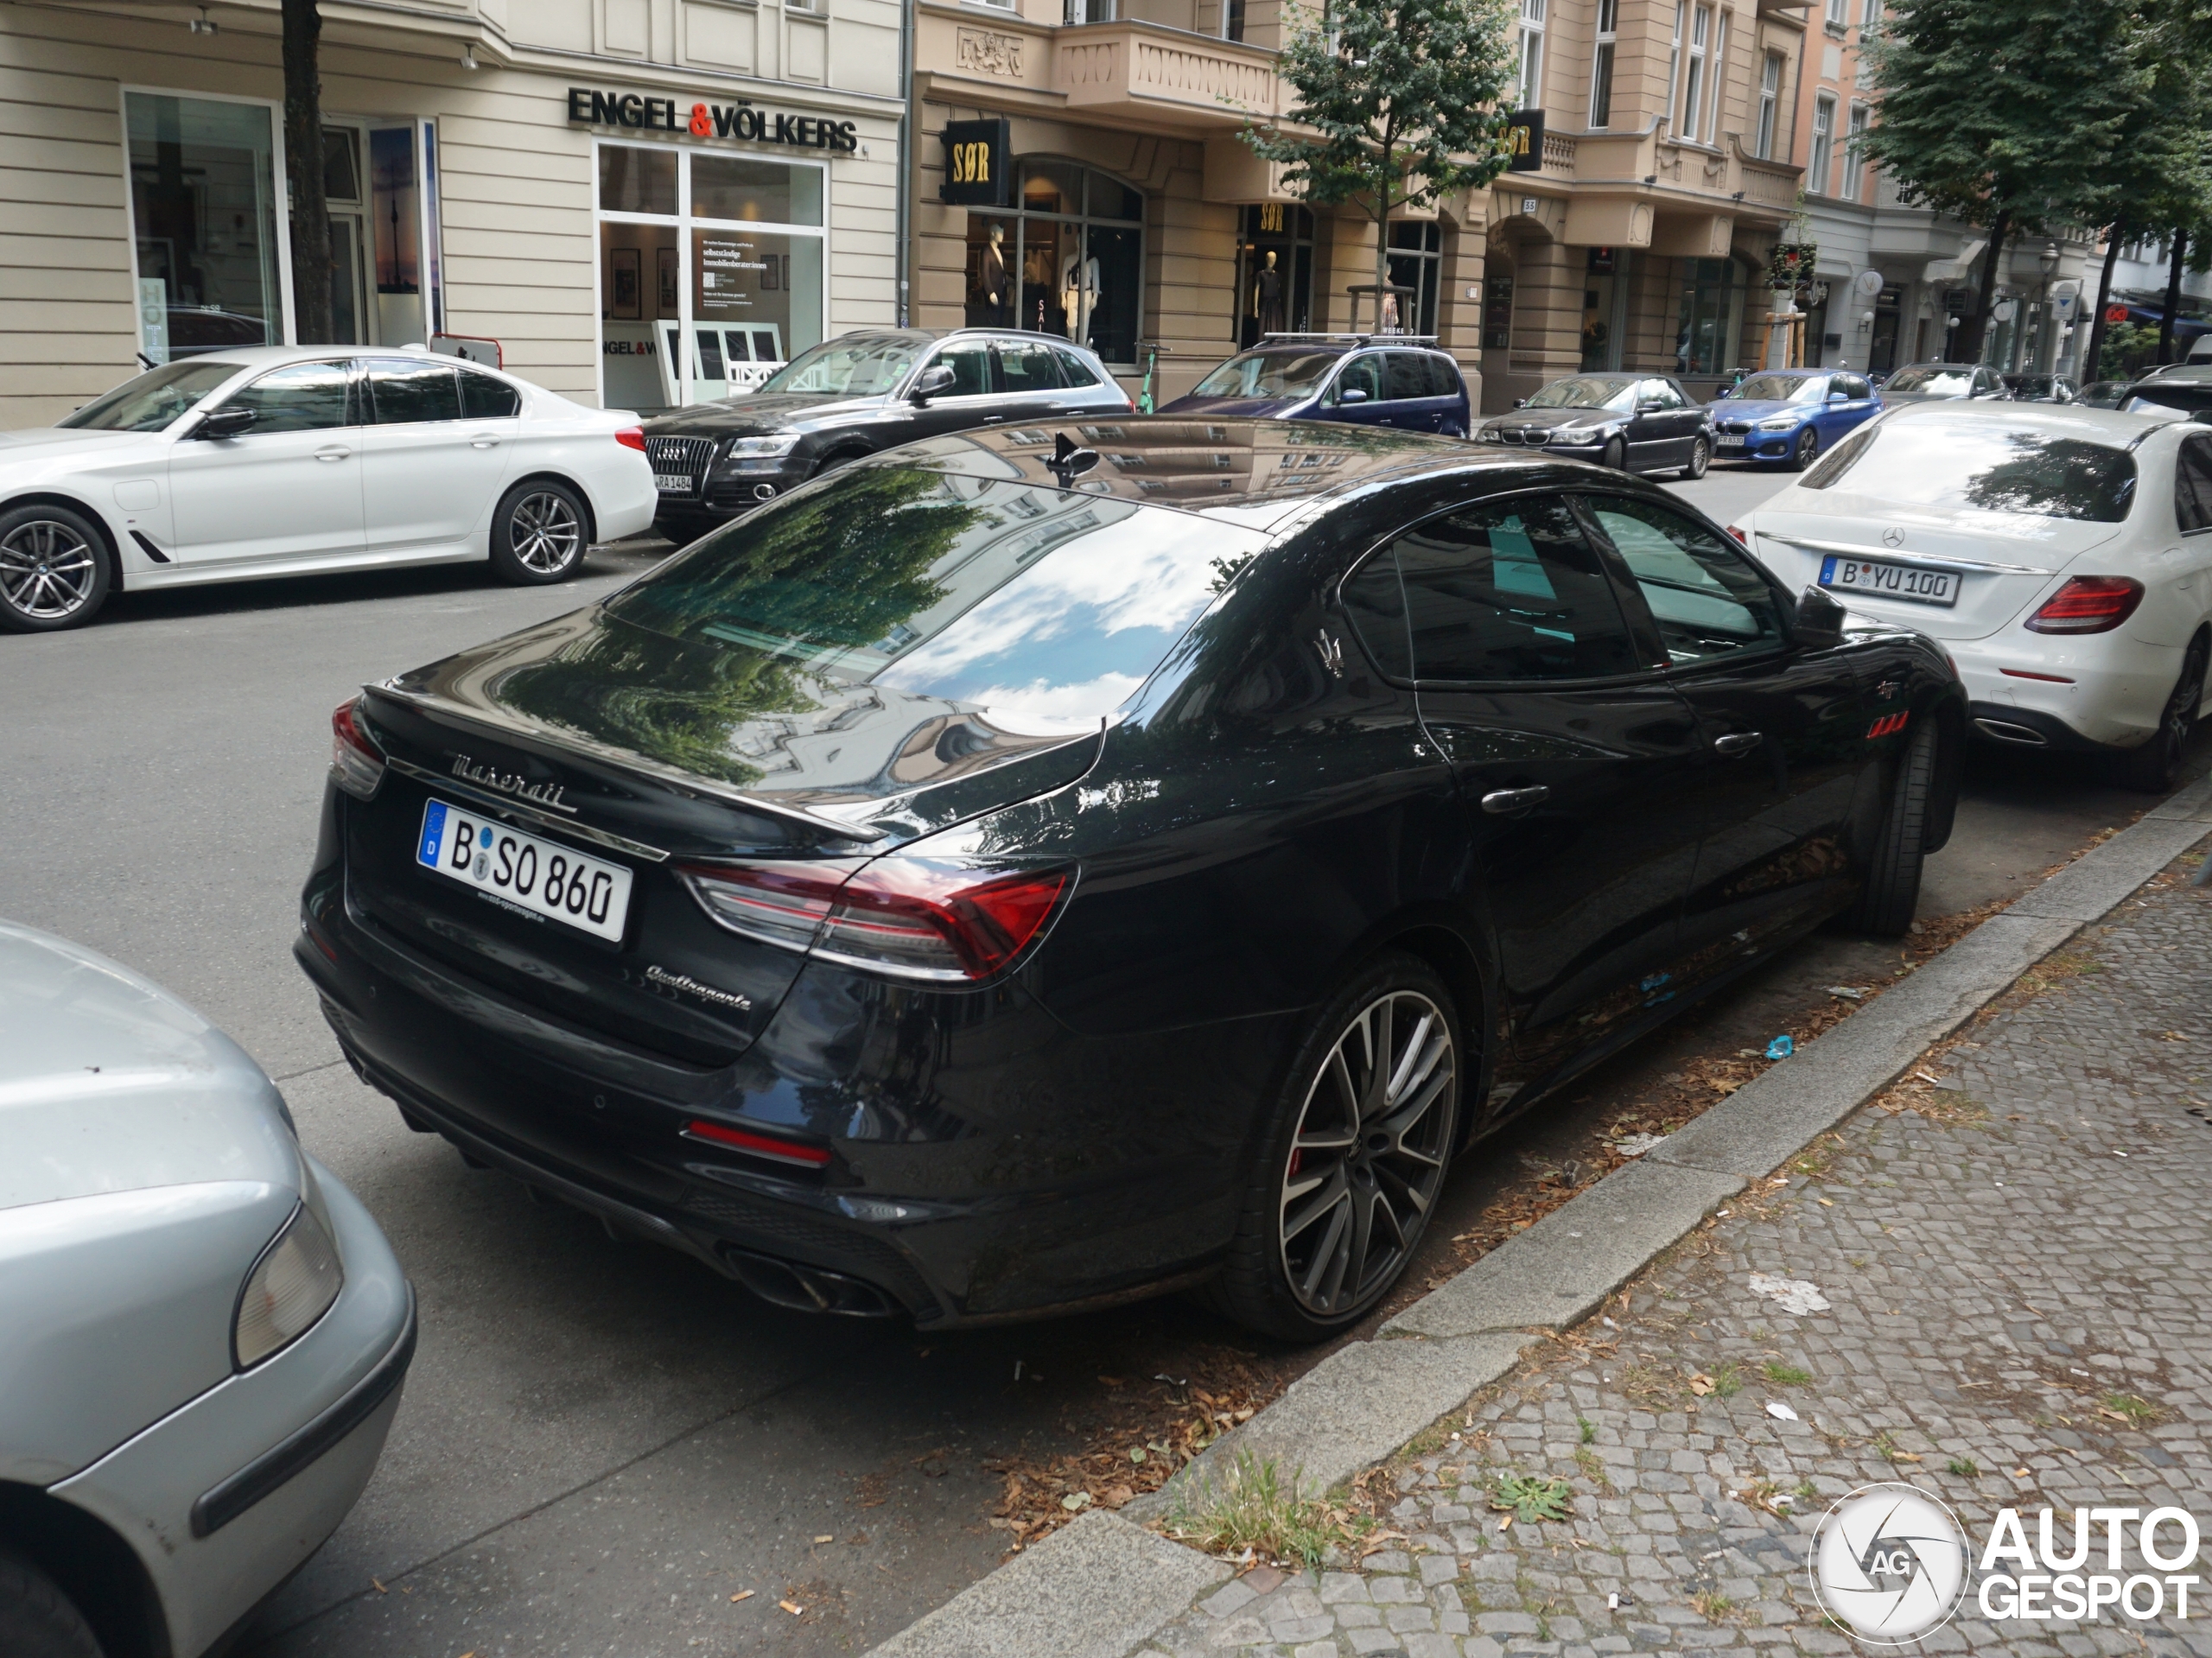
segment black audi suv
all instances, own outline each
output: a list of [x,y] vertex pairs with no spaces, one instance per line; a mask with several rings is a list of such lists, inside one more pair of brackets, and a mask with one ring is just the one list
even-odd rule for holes
[[1063,339],[1006,329],[882,329],[850,332],[804,352],[747,395],[690,407],[644,422],[647,454],[659,489],[655,528],[679,543],[848,461],[912,441],[987,426],[1134,413],[1134,404],[1093,353]]
[[1910,920],[1923,859],[1948,835],[1964,719],[1948,660],[1917,632],[1858,622],[1817,588],[1795,599],[1720,530],[1655,486],[1587,465],[1333,424],[1155,418],[977,432],[902,447],[792,491],[597,604],[371,686],[334,713],[334,766],[296,952],[350,1060],[416,1128],[626,1230],[687,1251],[779,1303],[942,1325],[1023,1317],[1199,1283],[1236,1319],[1290,1338],[1320,1337],[1370,1309],[1408,1262],[1452,1157],[1592,1064],[1833,915],[1890,934]]

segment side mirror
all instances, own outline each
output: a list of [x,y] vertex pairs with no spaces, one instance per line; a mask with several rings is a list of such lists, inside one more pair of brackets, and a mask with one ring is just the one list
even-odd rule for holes
[[1526,406],[1529,400],[1524,397],[1518,397],[1513,400],[1512,407],[1517,410]]
[[1832,391],[1828,393],[1827,399],[1828,403],[1845,403],[1851,400],[1850,396],[1847,392],[1838,391]]
[[957,377],[951,366],[940,363],[929,367],[918,376],[909,393],[910,399],[918,403],[925,403],[930,397],[944,392],[954,385]]
[[1667,405],[1661,400],[1655,398],[1640,399],[1636,405],[1636,412],[1639,414],[1648,414],[1665,411]]
[[1795,642],[1807,650],[1831,650],[1841,645],[1847,608],[1825,590],[1816,586],[1808,586],[1802,592],[1796,608],[1794,632]]
[[1337,395],[1337,402],[1341,405],[1352,405],[1369,402],[1369,394],[1364,391],[1356,388],[1347,388],[1340,391]]
[[219,408],[203,418],[192,435],[194,438],[215,440],[233,438],[245,433],[257,419],[257,411],[251,408]]

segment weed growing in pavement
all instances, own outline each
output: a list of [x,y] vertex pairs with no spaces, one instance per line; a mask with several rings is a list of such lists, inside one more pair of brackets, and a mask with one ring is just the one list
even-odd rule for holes
[[1572,1490],[1566,1480],[1528,1476],[1500,1475],[1492,1490],[1490,1502],[1493,1509],[1510,1512],[1520,1523],[1563,1521],[1568,1517]]
[[2159,1408],[2138,1395],[2107,1394],[2103,1398],[2098,1414],[2124,1420],[2133,1426],[2146,1426],[2158,1421],[2163,1414]]
[[1801,1368],[1776,1361],[1769,1361],[1763,1366],[1764,1378],[1770,1383],[1779,1386],[1802,1386],[1808,1384],[1813,1379],[1810,1372]]
[[1580,1432],[1580,1444],[1586,1445],[1594,1443],[1596,1437],[1596,1425],[1587,1419],[1578,1415],[1577,1420]]
[[1630,1401],[1656,1411],[1675,1407],[1681,1383],[1680,1376],[1656,1364],[1640,1362],[1624,1366],[1618,1375],[1620,1390]]
[[1249,1549],[1264,1559],[1300,1560],[1307,1569],[1316,1568],[1331,1548],[1353,1540],[1360,1529],[1340,1510],[1298,1495],[1294,1479],[1285,1477],[1272,1458],[1264,1463],[1243,1452],[1217,1486],[1209,1474],[1179,1496],[1163,1522],[1167,1534],[1220,1555]]
[[1738,1610],[1728,1597],[1715,1591],[1702,1591],[1691,1595],[1691,1604],[1708,1623],[1719,1623],[1730,1621]]
[[1802,1501],[1809,1502],[1817,1499],[1819,1493],[1810,1477],[1802,1478],[1794,1490],[1794,1495]]
[[1725,1399],[1734,1395],[1742,1390],[1743,1382],[1738,1365],[1732,1361],[1718,1366],[1713,1375],[1713,1392],[1715,1396]]
[[1613,1488],[1603,1464],[1593,1452],[1581,1445],[1573,1453],[1574,1461],[1580,1471],[1601,1490],[1610,1492]]
[[1980,1477],[1980,1469],[1972,1458],[1953,1458],[1947,1464],[1947,1471],[1954,1476],[1965,1478],[1977,1478]]

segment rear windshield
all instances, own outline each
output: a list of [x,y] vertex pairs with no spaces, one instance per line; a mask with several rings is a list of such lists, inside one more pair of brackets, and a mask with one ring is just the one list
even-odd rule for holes
[[1972,368],[1950,368],[1933,369],[1909,368],[1896,374],[1885,384],[1885,390],[1897,393],[1920,393],[1932,396],[1948,395],[1964,397],[1972,391],[1974,377]]
[[160,431],[189,411],[207,395],[238,373],[241,365],[198,358],[164,365],[131,379],[55,422],[62,428],[124,432]]
[[804,705],[805,679],[837,686],[868,684],[1020,716],[1042,729],[1095,725],[1130,697],[1211,600],[1224,575],[1264,544],[1258,534],[1169,509],[901,466],[849,467],[827,486],[728,524],[608,603],[620,619],[686,641],[715,641],[758,664],[730,670],[766,701],[754,712]]
[[1866,490],[1891,502],[2102,523],[2125,521],[2132,505],[2137,478],[2135,458],[2125,449],[2046,431],[1974,423],[1969,426],[1925,421],[1866,428],[1836,448],[1799,481],[1802,487],[1825,490],[1856,473]]
[[1301,395],[1317,388],[1344,353],[1304,348],[1286,348],[1249,352],[1223,363],[1199,383],[1192,395],[1236,398],[1269,398]]
[[1735,391],[1735,397],[1745,401],[1816,402],[1825,391],[1826,379],[1815,377],[1761,375],[1746,379]]
[[2189,413],[2212,408],[2212,382],[2196,379],[2174,379],[2152,378],[2127,388],[2127,395],[2118,405],[2123,412],[2158,412],[2167,409]]

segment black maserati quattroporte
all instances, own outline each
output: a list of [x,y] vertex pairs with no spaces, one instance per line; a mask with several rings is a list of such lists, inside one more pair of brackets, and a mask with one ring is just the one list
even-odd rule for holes
[[1595,467],[1341,425],[1160,418],[939,437],[857,462],[715,532],[607,600],[379,683],[336,711],[333,775],[297,952],[349,1057],[416,1128],[624,1229],[687,1251],[781,1303],[942,1325],[1038,1314],[1193,1283],[1259,1330],[1319,1337],[1370,1308],[1408,1264],[1453,1155],[1590,1064],[1828,917],[1900,932],[1953,815],[1963,707],[1948,659],[1915,632],[1859,625],[1818,589],[1794,598],[1724,533],[1656,487]]

